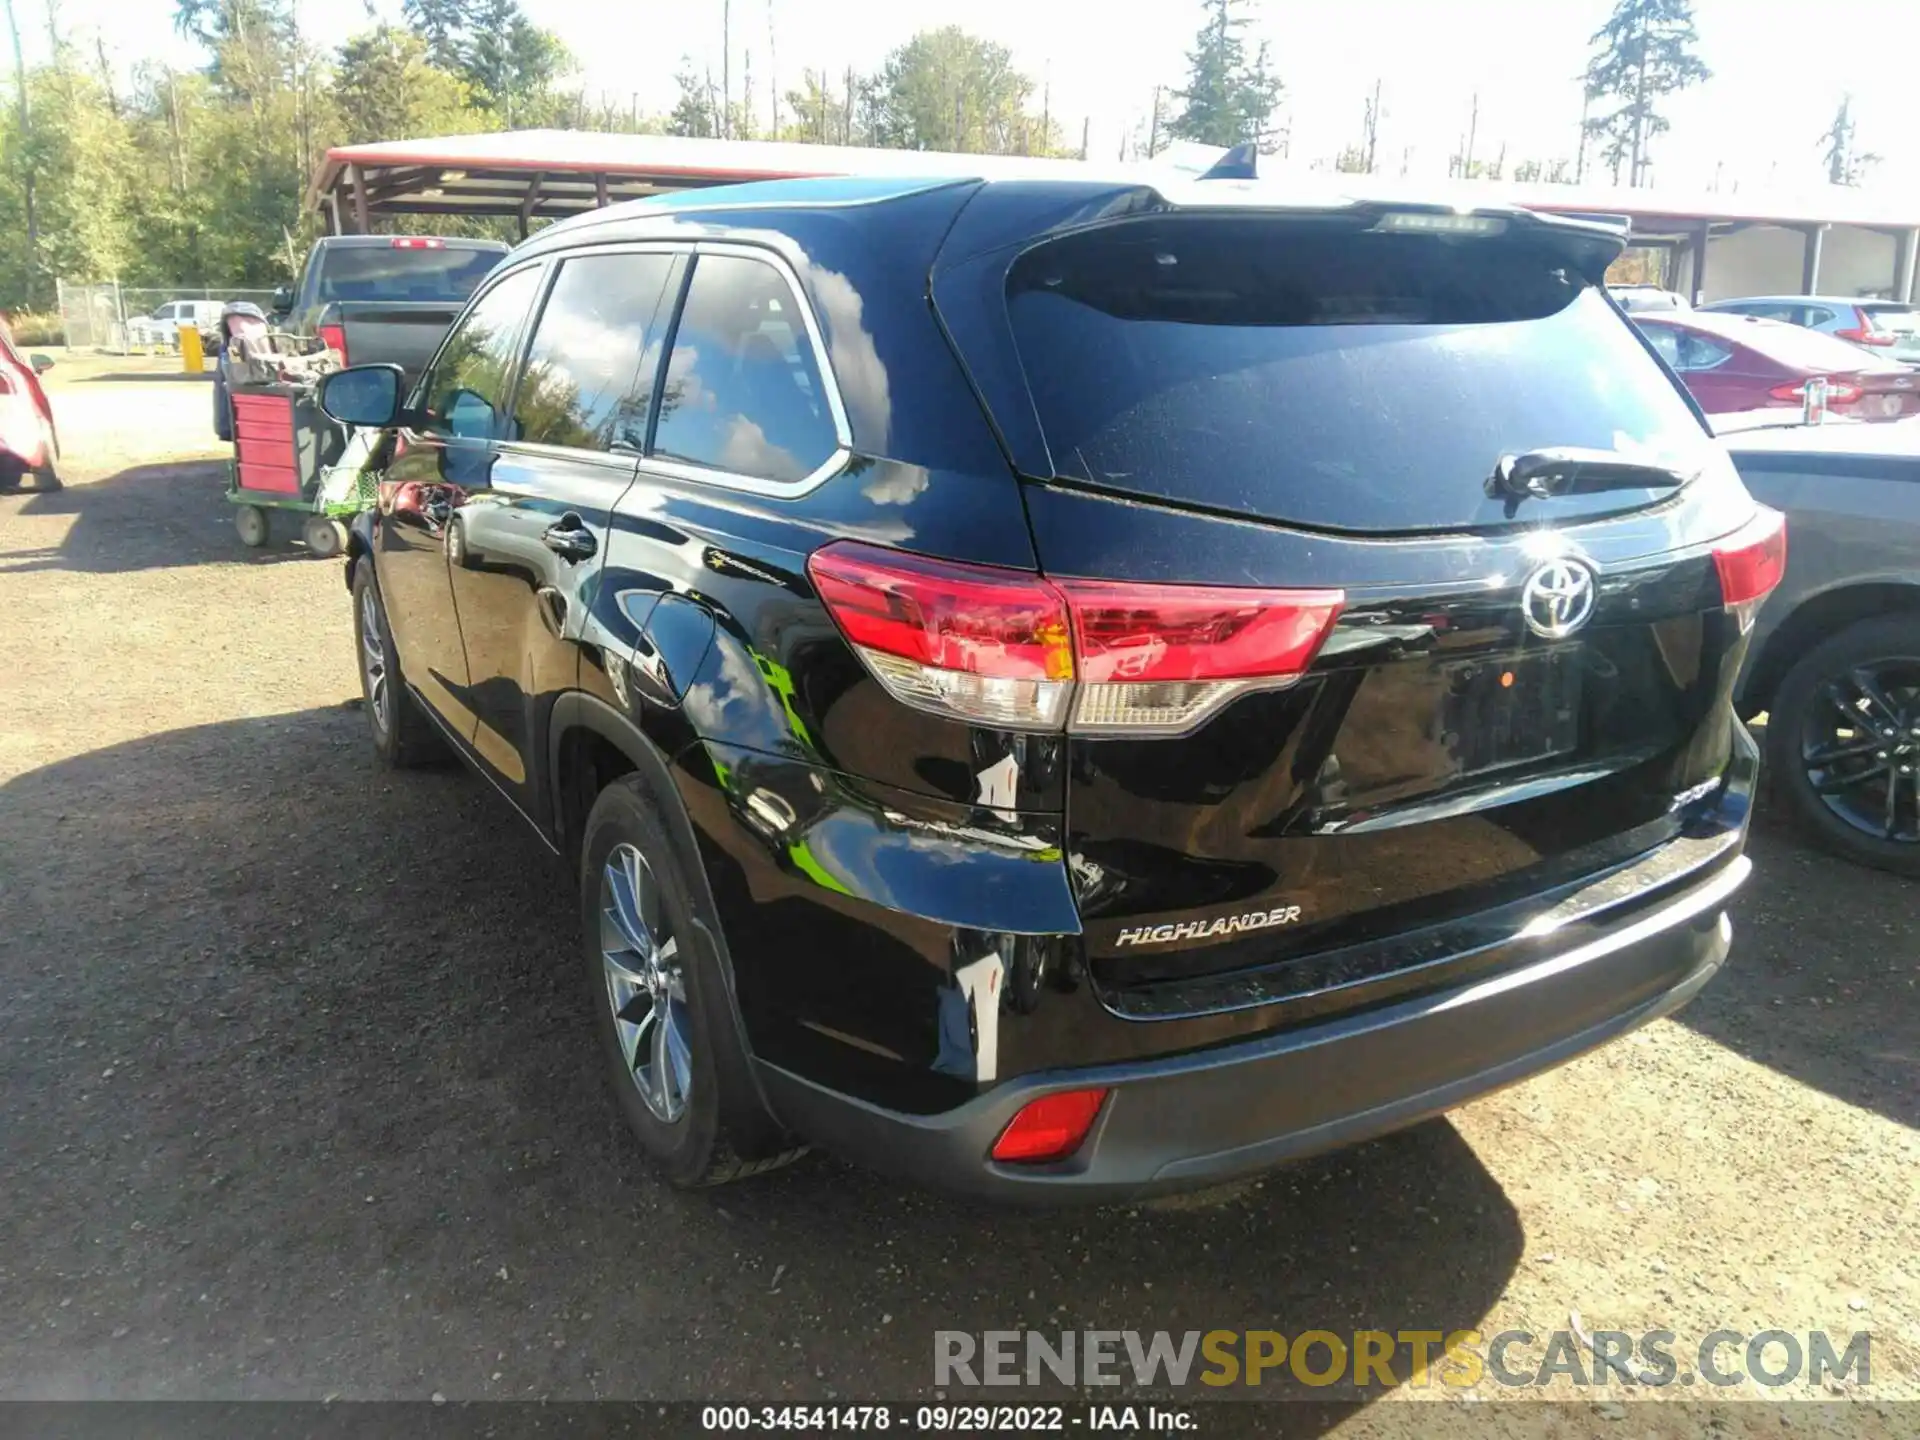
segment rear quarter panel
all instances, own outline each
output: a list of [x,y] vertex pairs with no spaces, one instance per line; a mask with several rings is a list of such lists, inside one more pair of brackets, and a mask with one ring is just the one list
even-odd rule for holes
[[1910,458],[1858,455],[1810,456],[1734,450],[1736,465],[1755,499],[1788,515],[1788,565],[1783,583],[1761,610],[1742,683],[1743,692],[1773,640],[1796,612],[1816,600],[1873,584],[1920,588],[1920,453]]

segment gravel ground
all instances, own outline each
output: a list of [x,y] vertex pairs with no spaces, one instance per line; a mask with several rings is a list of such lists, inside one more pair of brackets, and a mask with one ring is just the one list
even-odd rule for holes
[[[71,364],[50,376],[67,452],[65,491],[0,497],[0,609],[17,638],[0,692],[0,1316],[0,1398],[925,1398],[936,1328],[1528,1329],[1672,1329],[1685,1347],[1714,1329],[1873,1332],[1873,1381],[1825,1405],[1721,1407],[1780,1432],[1913,1433],[1920,1387],[1920,887],[1809,853],[1762,817],[1729,970],[1681,1016],[1447,1119],[1232,1190],[1135,1209],[1041,1215],[1001,1212],[909,1190],[823,1158],[705,1197],[664,1189],[627,1140],[594,1065],[566,877],[481,785],[453,771],[396,777],[377,769],[362,732],[341,571],[287,544],[243,550],[221,499],[203,384]],[[1385,1403],[1345,1419],[1347,1431],[1427,1433],[1438,1412]],[[1693,1433],[1706,1408],[1634,1408],[1632,1433]]]

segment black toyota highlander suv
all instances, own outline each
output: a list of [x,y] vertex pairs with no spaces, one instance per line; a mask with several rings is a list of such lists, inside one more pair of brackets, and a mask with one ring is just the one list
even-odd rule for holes
[[676,1184],[703,1184],[763,1169],[810,1141],[929,1182],[1006,1197],[1120,1197],[1215,1182],[1402,1126],[1565,1060],[1685,1004],[1725,959],[1756,762],[1729,700],[1754,612],[1785,562],[1781,518],[1754,504],[1688,399],[1605,292],[1617,231],[1510,210],[1315,199],[1233,179],[1151,182],[1086,177],[787,180],[616,206],[555,225],[514,251],[483,284],[410,395],[392,367],[337,372],[323,398],[336,419],[381,427],[379,505],[354,527],[347,569],[374,745],[395,766],[450,748],[485,775],[579,877],[580,943],[614,1087],[636,1134]]

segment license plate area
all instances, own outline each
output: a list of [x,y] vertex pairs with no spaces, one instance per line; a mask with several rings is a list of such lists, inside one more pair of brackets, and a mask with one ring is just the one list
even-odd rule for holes
[[1437,666],[1441,692],[1435,712],[1435,740],[1449,756],[1455,775],[1464,777],[1540,762],[1576,750],[1579,742],[1581,668],[1578,647],[1565,647],[1535,654],[1456,661]]

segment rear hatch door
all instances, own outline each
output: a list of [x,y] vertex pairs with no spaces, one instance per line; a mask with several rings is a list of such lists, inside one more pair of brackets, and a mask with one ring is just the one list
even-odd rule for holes
[[[1074,734],[1066,815],[1092,973],[1110,994],[1244,969],[1294,966],[1301,991],[1335,990],[1419,952],[1405,936],[1618,864],[1674,835],[1726,767],[1732,739],[1728,694],[1743,642],[1740,621],[1724,610],[1712,542],[1750,522],[1756,510],[1700,416],[1600,288],[1609,248],[1519,221],[1472,230],[1394,229],[1368,213],[1330,216],[1163,214],[1091,226],[936,280],[936,300],[1025,476],[1040,565],[1053,578],[1341,592],[1340,614],[1305,674],[1249,688],[1181,734]],[[1143,610],[1136,654],[1164,645]]]

